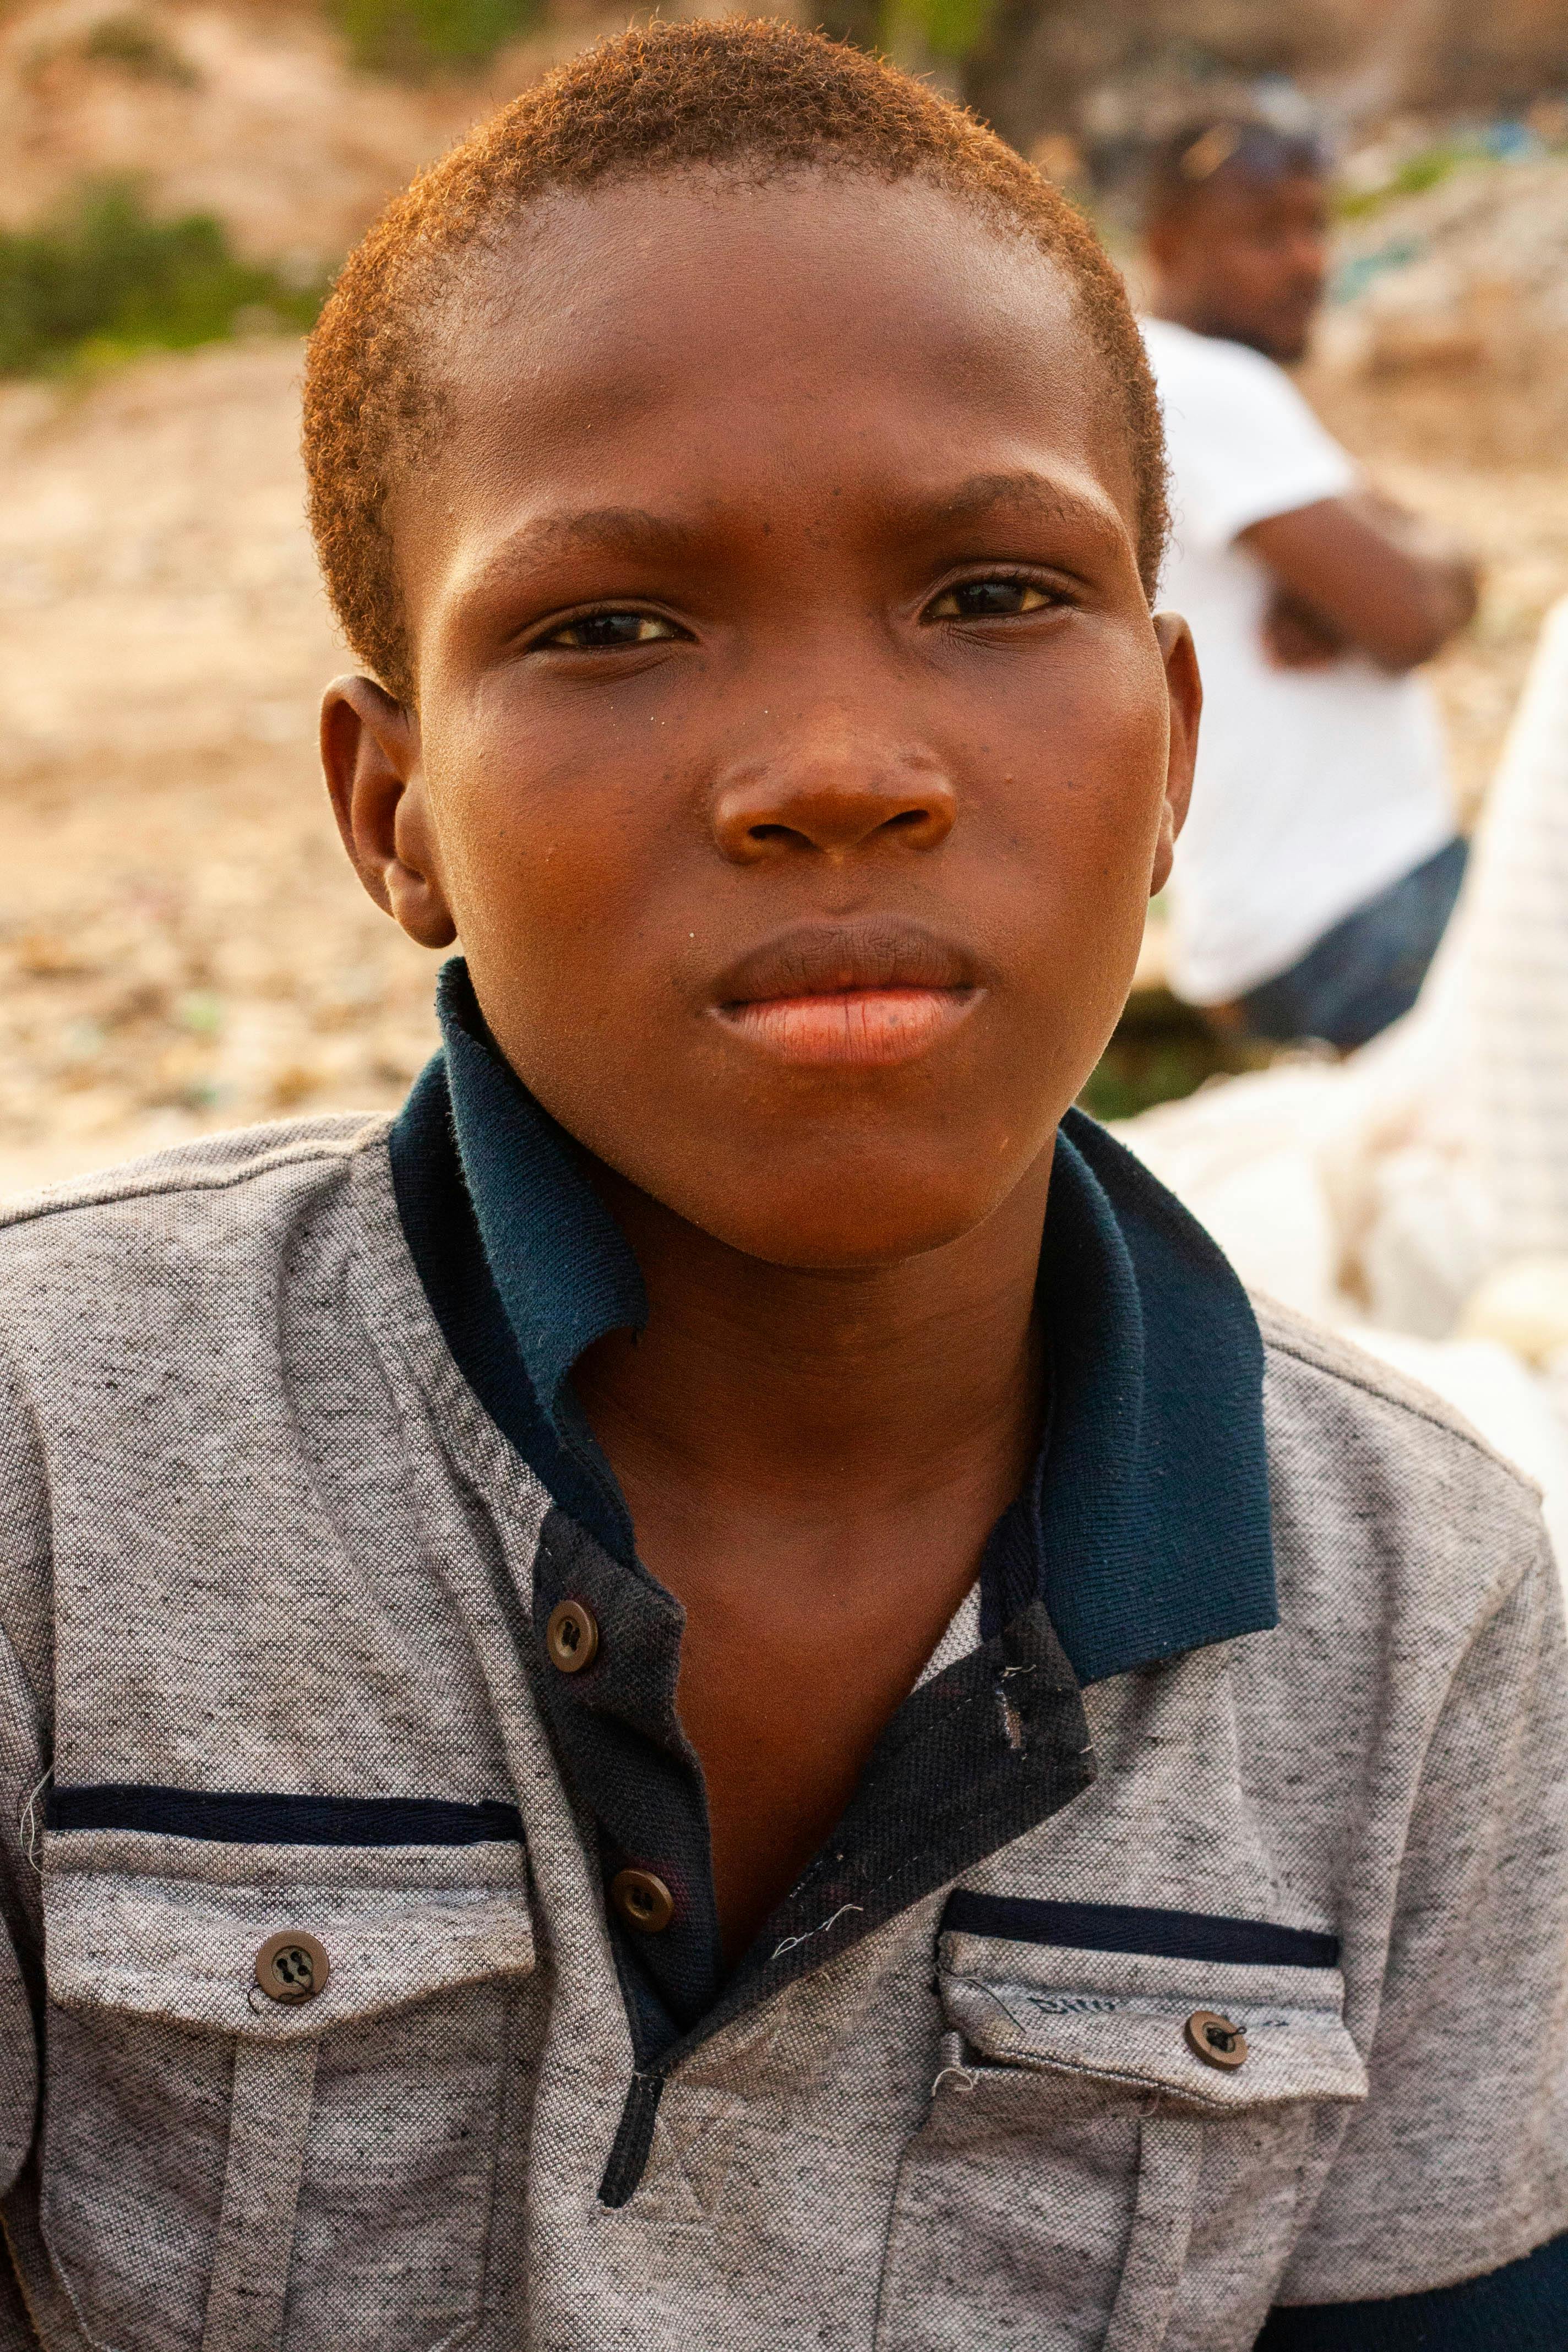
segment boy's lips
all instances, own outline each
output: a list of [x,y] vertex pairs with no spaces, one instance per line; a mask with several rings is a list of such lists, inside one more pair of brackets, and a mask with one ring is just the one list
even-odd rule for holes
[[963,1018],[979,998],[979,981],[972,959],[918,926],[885,921],[799,926],[742,958],[719,983],[715,1010],[727,1027],[777,1059],[815,1066],[883,1066],[914,1058]]

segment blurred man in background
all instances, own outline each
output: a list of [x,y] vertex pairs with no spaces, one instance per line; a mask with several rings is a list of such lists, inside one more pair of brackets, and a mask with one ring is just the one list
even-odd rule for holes
[[1436,709],[1417,671],[1474,614],[1478,579],[1473,561],[1369,488],[1283,371],[1302,358],[1328,273],[1329,211],[1326,164],[1314,142],[1255,122],[1218,121],[1191,127],[1155,153],[1149,181],[1145,234],[1152,294],[1144,331],[1165,411],[1175,531],[1162,598],[1192,624],[1206,690],[1197,781],[1172,887],[1172,987],[1226,1028],[1269,1040],[1318,1037],[1348,1050],[1381,1031],[1413,1003],[1458,893],[1467,852],[1457,836]]

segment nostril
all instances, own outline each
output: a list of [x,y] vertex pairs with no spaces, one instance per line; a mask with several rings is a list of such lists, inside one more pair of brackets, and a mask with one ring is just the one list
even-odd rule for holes
[[[721,783],[712,802],[710,820],[716,843],[725,856],[743,862],[817,852],[837,859],[879,845],[891,854],[895,840],[913,853],[935,848],[949,832],[956,815],[955,797],[944,781],[910,761],[805,759],[791,761],[785,772],[750,772]],[[902,769],[901,775],[887,772],[891,764]]]

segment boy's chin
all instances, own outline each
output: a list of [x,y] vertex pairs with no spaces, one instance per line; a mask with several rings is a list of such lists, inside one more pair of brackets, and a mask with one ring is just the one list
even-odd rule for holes
[[1024,1167],[943,1171],[906,1165],[814,1171],[794,1182],[778,1173],[741,1199],[732,1193],[680,1205],[682,1214],[731,1249],[764,1263],[804,1272],[849,1273],[883,1268],[924,1256],[956,1243],[985,1223],[1025,1173]]

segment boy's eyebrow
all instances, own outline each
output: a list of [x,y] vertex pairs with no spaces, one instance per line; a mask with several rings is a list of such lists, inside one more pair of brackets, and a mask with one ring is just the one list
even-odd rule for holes
[[[699,527],[637,508],[606,506],[573,514],[544,515],[523,524],[489,552],[468,588],[479,593],[504,581],[519,562],[571,551],[623,553],[631,549],[655,558],[690,553],[703,536]],[[923,528],[982,521],[1002,507],[1026,508],[1040,518],[1076,524],[1105,541],[1124,542],[1128,528],[1112,502],[1085,496],[1031,469],[980,475],[969,477],[952,489],[912,499],[900,518],[900,529],[914,534]]]
[[506,579],[520,561],[571,551],[624,552],[630,547],[655,557],[689,551],[696,536],[690,527],[639,509],[607,507],[565,515],[545,515],[524,523],[489,553],[468,587],[479,593]]
[[687,525],[637,508],[605,507],[571,515],[544,517],[526,530],[525,538],[547,544],[555,539],[587,547],[622,547],[629,541],[645,544],[656,551],[686,541],[693,535]]
[[1065,521],[1086,527],[1102,539],[1126,540],[1128,527],[1112,501],[1084,496],[1030,469],[1014,472],[984,474],[969,478],[926,509],[946,525],[983,520],[1002,506],[1026,507],[1045,520]]

